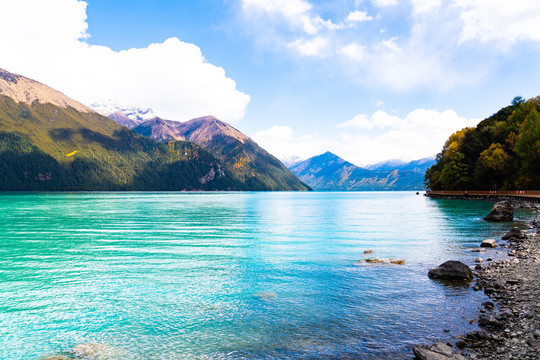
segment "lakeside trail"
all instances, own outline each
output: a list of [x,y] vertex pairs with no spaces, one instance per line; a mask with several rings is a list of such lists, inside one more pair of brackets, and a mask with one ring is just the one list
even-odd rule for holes
[[[483,303],[478,320],[480,329],[466,334],[455,336],[459,340],[456,344],[457,348],[453,349],[445,344],[438,343],[427,348],[422,346],[416,347],[414,352],[418,360],[451,360],[466,359],[477,360],[481,359],[498,360],[540,360],[540,219],[536,213],[536,219],[528,222],[529,232],[514,228],[503,236],[504,241],[499,246],[508,249],[508,259],[490,262],[487,266],[476,265],[474,270],[475,282],[473,289],[477,291],[482,290],[492,300]],[[540,210],[539,206],[512,200],[512,206]]]

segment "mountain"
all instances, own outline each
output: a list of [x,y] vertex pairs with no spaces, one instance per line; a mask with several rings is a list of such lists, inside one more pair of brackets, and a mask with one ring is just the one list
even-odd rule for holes
[[149,120],[133,128],[133,131],[161,142],[178,141],[189,141],[203,147],[223,162],[224,166],[232,175],[234,179],[255,190],[269,189],[274,190],[284,189],[297,190],[311,190],[276,158],[267,152],[248,137],[230,125],[212,116],[207,116],[184,122],[180,122],[162,119],[157,117]]
[[99,103],[92,103],[89,107],[100,114],[104,116],[110,117],[114,114],[121,119],[126,117],[132,121],[131,126],[123,125],[131,128],[145,121],[156,117],[156,115],[152,109],[148,108],[141,108],[133,106],[122,105],[115,102],[111,100],[109,100]]
[[385,171],[400,170],[410,170],[418,172],[425,173],[427,169],[436,163],[436,156],[428,157],[408,162],[403,160],[395,159],[397,160],[389,160],[382,162],[370,165],[362,166],[366,169],[371,170]]
[[393,160],[388,160],[381,162],[373,164],[371,164],[363,166],[363,168],[370,170],[388,170],[395,169],[404,165],[408,163],[407,162],[403,160],[397,159],[391,159]]
[[[63,190],[68,191],[88,190],[93,191],[124,190],[267,190],[271,188],[262,186],[255,175],[247,174],[243,181],[238,180],[239,175],[224,167],[224,162],[193,142],[174,141],[164,144],[140,135],[97,113],[84,105],[41,83],[0,69],[0,190],[49,191]],[[292,187],[280,186],[278,190],[293,190]],[[249,186],[252,182],[258,186]]]
[[144,122],[143,120],[134,119],[129,117],[121,111],[116,111],[116,112],[109,114],[107,117],[119,124],[126,127],[131,128],[132,128]]
[[434,190],[540,190],[540,96],[525,101],[522,97],[515,97],[510,105],[505,107],[482,121],[475,127],[465,128],[451,135],[444,145],[441,153],[437,155],[436,164],[429,168],[426,174],[426,179],[429,187]]
[[[397,169],[386,169],[387,164],[379,166],[387,170],[372,170],[359,167],[347,161],[330,152],[327,152],[321,155],[313,157],[291,167],[291,171],[307,184],[316,190],[329,191],[350,191],[369,190],[373,191],[388,190],[419,190],[423,189],[424,172],[407,169],[403,170]],[[410,163],[400,163],[399,166],[403,168],[415,167],[417,165]],[[424,160],[417,162],[422,163]]]

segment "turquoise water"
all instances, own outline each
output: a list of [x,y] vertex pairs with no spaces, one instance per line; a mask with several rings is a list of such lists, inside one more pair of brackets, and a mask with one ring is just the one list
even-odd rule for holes
[[[428,279],[427,270],[451,258],[471,264],[478,254],[465,251],[489,237],[499,238],[509,225],[493,225],[480,220],[492,208],[488,202],[428,199],[408,192],[357,192],[351,193],[117,193],[61,194],[2,194],[0,198],[0,359],[37,359],[45,355],[60,354],[77,345],[90,342],[105,343],[123,350],[122,359],[385,359],[410,358],[412,344],[441,339],[451,341],[451,336],[474,328],[467,321],[475,317],[476,306],[486,298],[467,287],[448,286]],[[405,265],[355,265],[367,248],[375,250],[369,257],[406,258]]]

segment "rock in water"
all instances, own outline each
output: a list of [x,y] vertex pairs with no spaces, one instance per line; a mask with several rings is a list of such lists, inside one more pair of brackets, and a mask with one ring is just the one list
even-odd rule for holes
[[428,271],[428,276],[433,279],[452,280],[472,280],[473,276],[472,270],[466,265],[458,261],[454,261],[450,260],[445,262],[437,267]]
[[494,239],[485,239],[487,240],[483,240],[481,244],[481,247],[494,248],[498,245],[496,245],[496,240]]
[[490,221],[512,221],[514,214],[512,206],[506,202],[502,202],[494,205],[494,206],[490,213],[483,220]]
[[417,359],[424,360],[466,360],[466,358],[458,354],[454,354],[450,346],[442,343],[437,343],[429,347],[418,346],[413,349],[413,351]]
[[106,360],[118,358],[122,354],[121,350],[112,346],[106,344],[96,343],[86,343],[75,346],[70,350],[71,354],[75,356],[73,357],[91,360]]
[[503,240],[516,239],[524,239],[528,236],[526,234],[517,227],[515,227],[503,235],[501,239]]

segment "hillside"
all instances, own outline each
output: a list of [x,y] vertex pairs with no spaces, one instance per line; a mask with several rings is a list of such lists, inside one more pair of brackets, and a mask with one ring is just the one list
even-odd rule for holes
[[[384,170],[371,170],[359,167],[351,163],[344,160],[331,152],[327,152],[321,155],[313,157],[291,167],[291,171],[297,175],[300,179],[312,187],[316,190],[329,191],[363,191],[402,190],[421,190],[423,187],[423,176],[425,168],[421,171],[411,170],[388,169]],[[415,167],[414,163],[401,163],[398,165],[405,168],[410,167]],[[380,167],[385,167],[389,164],[381,164]]]
[[[0,70],[0,190],[67,190],[71,191],[86,190],[106,191],[115,190],[270,190],[260,184],[255,177],[248,174],[242,182],[238,180],[239,174],[234,175],[223,165],[223,161],[192,142],[174,141],[164,144],[137,134],[45,85],[19,75]],[[292,188],[283,186],[278,190],[289,190]]]
[[304,191],[311,189],[303,183],[276,158],[267,152],[248,137],[230,125],[212,116],[207,116],[184,122],[180,122],[155,118],[149,120],[131,129],[140,134],[157,140],[161,142],[176,141],[180,140],[192,142],[203,147],[223,162],[224,166],[231,174],[233,178],[251,189],[258,190],[268,189],[275,190],[287,189]]
[[433,190],[507,190],[511,189],[530,190],[540,190],[540,96],[526,101],[517,96],[509,106],[503,108],[493,115],[479,123],[475,128],[466,128],[456,132],[445,143],[441,153],[437,155],[437,163],[426,172],[426,184]]

